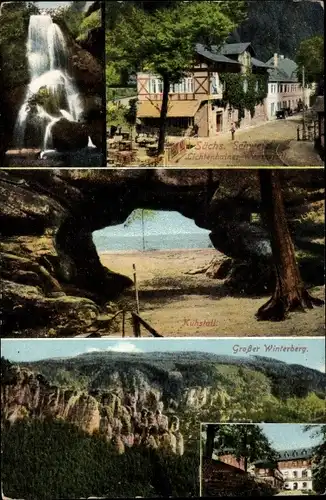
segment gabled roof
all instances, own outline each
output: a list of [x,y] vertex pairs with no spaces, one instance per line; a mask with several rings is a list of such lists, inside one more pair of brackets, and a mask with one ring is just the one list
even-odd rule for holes
[[196,46],[196,50],[199,55],[201,55],[206,58],[216,62],[217,62],[240,65],[240,63],[229,58],[223,55],[216,52],[211,51],[205,48],[206,47],[202,44],[197,44]]
[[[248,46],[252,46],[249,41],[248,43],[226,44],[220,48],[216,46],[212,46],[211,50],[207,49],[204,45],[200,44],[196,44],[196,50],[198,54],[206,58],[216,62],[241,65],[241,63],[233,59],[227,57],[227,55],[236,55],[241,53],[245,51]],[[253,57],[251,59],[252,65],[257,67],[264,68],[268,68],[273,67]]]
[[276,69],[286,74],[288,79],[287,81],[297,82],[298,80],[297,74],[298,66],[294,61],[288,58],[281,58],[279,55],[278,60],[277,67],[275,68],[274,65],[274,59],[273,57],[268,60],[267,63],[268,64],[273,66],[275,70]]
[[290,77],[286,72],[278,68],[274,67],[273,68],[268,70],[269,76],[269,82],[298,82],[298,78]]
[[273,68],[273,66],[267,63],[265,63],[253,57],[252,56],[251,61],[253,66],[265,68]]
[[293,460],[299,459],[310,458],[314,455],[314,449],[315,448],[312,447],[308,448],[301,448],[289,450],[280,451],[276,454],[278,454],[278,460],[280,461]]
[[219,50],[220,53],[227,56],[228,55],[237,55],[241,54],[246,51],[250,45],[251,47],[251,42],[246,42],[244,43],[230,43],[232,44],[227,43],[222,46]]

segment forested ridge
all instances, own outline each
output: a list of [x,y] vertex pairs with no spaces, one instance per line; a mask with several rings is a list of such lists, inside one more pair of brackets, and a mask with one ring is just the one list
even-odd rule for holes
[[169,373],[178,372],[182,375],[183,387],[214,385],[221,373],[229,368],[230,373],[235,371],[234,367],[245,369],[263,374],[270,386],[272,392],[280,398],[286,398],[292,395],[302,397],[313,391],[321,395],[326,393],[326,376],[322,372],[297,364],[289,364],[272,358],[261,356],[238,357],[225,355],[219,355],[202,352],[154,352],[137,354],[110,352],[93,352],[66,359],[51,359],[25,364],[31,369],[39,371],[53,382],[59,369],[64,369],[77,377],[86,377],[91,388],[105,380],[104,374],[118,370],[124,374],[139,369],[151,379],[162,380],[169,377]]

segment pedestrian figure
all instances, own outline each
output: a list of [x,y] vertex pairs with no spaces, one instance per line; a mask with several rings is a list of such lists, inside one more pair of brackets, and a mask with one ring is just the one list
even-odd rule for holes
[[235,129],[235,125],[232,121],[230,132],[231,130],[231,135],[233,141],[234,139],[235,133],[236,127]]

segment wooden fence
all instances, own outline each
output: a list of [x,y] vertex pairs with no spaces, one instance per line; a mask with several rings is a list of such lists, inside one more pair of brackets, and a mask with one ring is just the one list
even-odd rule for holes
[[166,148],[165,159],[166,162],[170,161],[181,153],[186,151],[187,149],[187,138],[186,140],[185,138],[180,141]]
[[[133,332],[134,337],[138,338],[142,336],[141,333],[141,327],[145,328],[152,336],[158,338],[164,337],[156,331],[152,326],[137,313],[131,310],[119,310],[110,319],[110,323],[120,315],[122,315],[122,338],[126,337],[125,336],[125,331],[126,315],[129,313],[131,316],[131,321]],[[105,329],[98,324],[98,330],[92,332],[79,334],[74,337],[79,338],[97,338],[102,336],[98,332],[101,328],[101,330]]]

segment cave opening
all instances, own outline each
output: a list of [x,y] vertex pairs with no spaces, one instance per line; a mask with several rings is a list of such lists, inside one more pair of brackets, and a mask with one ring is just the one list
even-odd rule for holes
[[[210,239],[210,230],[198,226],[193,219],[186,217],[177,211],[155,210],[138,208],[133,210],[123,223],[103,228],[91,233],[101,264],[111,271],[128,277],[133,281],[134,285],[123,291],[117,299],[120,306],[127,309],[136,307],[135,271],[136,276],[140,315],[155,328],[167,331],[175,331],[183,327],[188,318],[188,311],[198,307],[199,300],[206,319],[212,321],[215,307],[213,299],[217,294],[217,282],[207,276],[204,271],[216,256],[223,255],[215,249]],[[193,321],[199,324],[200,319],[194,316]]]

